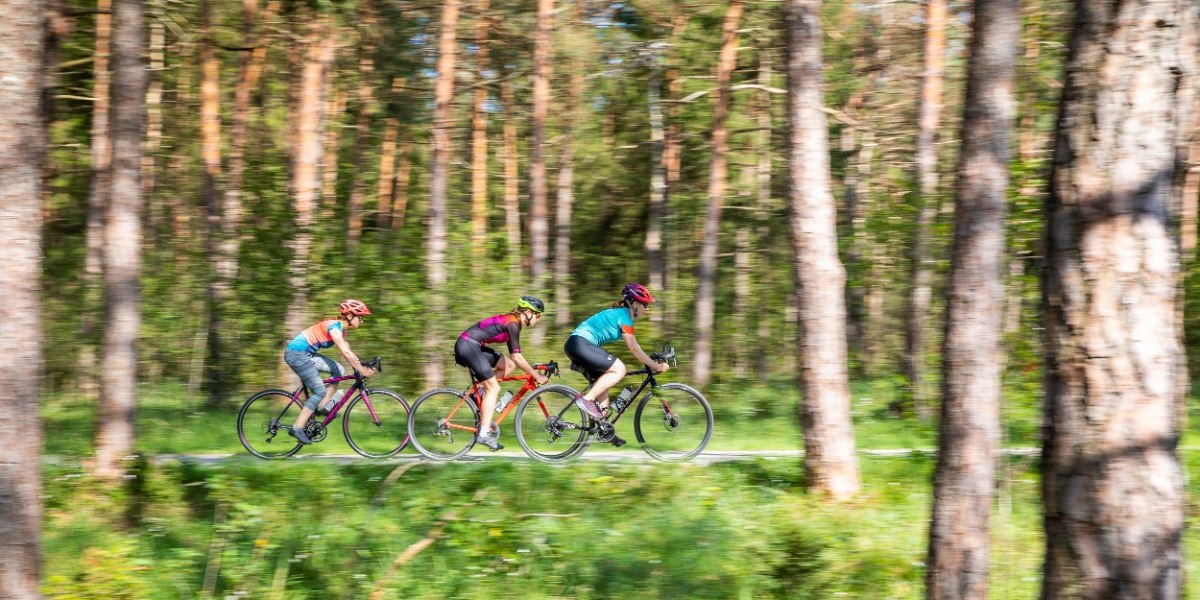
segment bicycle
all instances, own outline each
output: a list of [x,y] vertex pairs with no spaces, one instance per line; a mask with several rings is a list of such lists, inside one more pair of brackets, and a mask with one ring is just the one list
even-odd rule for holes
[[[304,429],[315,444],[324,440],[328,432],[326,427],[337,418],[344,406],[345,410],[342,428],[346,441],[355,452],[367,458],[384,458],[393,456],[402,451],[408,442],[407,427],[409,406],[399,394],[385,389],[369,389],[358,370],[354,374],[325,379],[324,383],[328,385],[350,380],[354,383],[324,417],[310,419]],[[238,415],[237,428],[240,441],[251,454],[264,459],[278,459],[294,456],[304,445],[286,435],[310,394],[305,385],[292,392],[280,389],[270,389],[257,393],[244,403]],[[382,373],[382,358],[376,357],[363,365]],[[251,438],[266,434],[263,443],[252,442]]]
[[[447,388],[438,388],[426,392],[413,403],[408,420],[408,435],[415,449],[428,459],[440,461],[454,460],[468,453],[475,444],[480,422],[480,412],[477,400],[483,397],[484,391],[479,381],[473,381],[472,386],[463,391]],[[523,385],[505,406],[499,407],[493,423],[493,430],[499,433],[499,426],[525,396],[530,391],[538,388],[531,373],[499,378],[498,382],[522,381]],[[559,393],[572,400],[576,393],[573,389],[559,385],[548,385],[538,389],[538,393]],[[536,370],[544,372],[547,377],[559,374],[557,362],[551,362],[533,365]]]
[[[644,451],[657,460],[668,462],[687,461],[701,453],[711,438],[714,420],[710,405],[698,390],[680,383],[658,384],[654,372],[648,367],[628,372],[626,376],[646,375],[634,392],[632,386],[625,388],[631,392],[627,397],[623,392],[606,411],[604,418],[599,421],[592,419],[571,401],[563,407],[557,402],[546,402],[541,396],[544,388],[525,398],[517,408],[515,432],[519,444],[529,456],[543,462],[552,463],[564,461],[579,455],[590,445],[589,435],[602,442],[611,442],[615,433],[615,425],[629,408],[637,405],[633,418],[635,437]],[[655,362],[677,364],[674,348],[664,347],[663,351],[649,355]],[[588,377],[589,384],[585,391],[594,384],[594,378]],[[582,371],[572,362],[572,370]]]

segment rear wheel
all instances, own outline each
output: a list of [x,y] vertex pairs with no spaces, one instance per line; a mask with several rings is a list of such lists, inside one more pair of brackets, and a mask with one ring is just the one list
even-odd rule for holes
[[478,430],[479,413],[475,403],[460,392],[449,388],[439,388],[425,393],[413,403],[408,419],[408,429],[409,439],[420,454],[432,460],[453,460],[465,455],[475,445],[475,435]]
[[679,383],[668,383],[652,389],[644,395],[636,409],[634,423],[636,437],[646,452],[656,459],[669,462],[687,461],[699,454],[704,448],[711,437],[713,426],[713,415],[707,400],[695,389]]
[[531,457],[543,462],[551,463],[564,461],[583,451],[586,447],[588,416],[573,403],[578,394],[577,390],[561,385],[552,385],[538,389],[525,397],[515,411],[515,431],[517,439],[523,450]]
[[[401,452],[409,442],[408,427],[409,407],[400,395],[388,390],[365,390],[369,398],[370,408],[364,400],[364,394],[360,393],[347,407],[343,420],[343,431],[348,444],[361,455],[370,458],[386,458]],[[372,417],[372,409],[376,416]]]
[[238,415],[237,428],[239,439],[244,447],[252,454],[262,459],[277,459],[289,457],[297,453],[303,445],[287,434],[288,430],[299,414],[302,407],[292,400],[292,395],[285,390],[273,389],[257,393],[244,403]]

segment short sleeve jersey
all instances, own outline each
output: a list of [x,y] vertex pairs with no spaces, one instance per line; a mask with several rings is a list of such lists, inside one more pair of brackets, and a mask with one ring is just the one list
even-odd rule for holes
[[321,349],[330,347],[334,344],[332,334],[335,329],[340,331],[343,327],[340,319],[324,319],[298,333],[289,343],[286,348],[288,350],[304,352],[315,354]]
[[628,308],[622,307],[614,307],[599,312],[586,320],[573,331],[573,335],[578,335],[597,345],[604,345],[619,340],[624,333],[634,334],[633,321]]
[[520,321],[518,316],[506,313],[489,317],[471,326],[460,334],[460,338],[474,341],[482,345],[493,344],[506,341],[510,354],[521,353],[519,338],[521,329]]

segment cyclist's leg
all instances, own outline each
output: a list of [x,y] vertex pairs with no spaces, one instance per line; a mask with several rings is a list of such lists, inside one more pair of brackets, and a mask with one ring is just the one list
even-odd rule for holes
[[597,398],[602,398],[607,404],[608,390],[619,383],[627,373],[627,368],[622,361],[599,346],[579,336],[571,335],[565,345],[564,350],[569,358],[588,373],[596,378],[589,391],[581,395],[585,404],[584,408],[588,413],[592,412],[586,405],[595,405]]
[[[312,359],[313,364],[319,373],[327,373],[330,378],[341,377],[345,372],[339,363],[331,358],[321,355],[314,355]],[[324,395],[318,403],[314,410],[319,410],[324,409],[327,415],[328,410],[332,408],[333,402],[338,386],[334,383],[325,385],[326,390]]]
[[480,403],[480,425],[479,434],[481,439],[485,444],[494,449],[500,448],[493,437],[488,440],[483,439],[490,430],[494,408],[499,394],[500,387],[494,372],[501,359],[499,353],[476,342],[465,338],[460,338],[456,341],[454,352],[456,363],[467,367],[472,376],[473,380],[481,382],[484,388],[484,396]]
[[306,352],[292,351],[285,351],[284,360],[297,375],[310,392],[310,396],[294,422],[291,434],[304,443],[312,443],[303,430],[308,421],[326,392],[324,383],[313,360],[313,356]]
[[487,362],[489,369],[485,374],[475,373],[472,368],[473,375],[479,380],[484,388],[484,393],[480,405],[481,420],[480,427],[481,433],[490,431],[495,407],[501,388],[497,379],[512,367],[506,367],[507,360],[493,349],[484,346],[480,348],[482,356]]

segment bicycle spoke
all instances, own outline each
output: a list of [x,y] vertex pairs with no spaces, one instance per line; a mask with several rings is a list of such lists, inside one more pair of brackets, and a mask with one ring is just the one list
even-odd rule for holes
[[361,394],[347,405],[343,425],[344,434],[349,445],[358,453],[369,458],[382,458],[392,456],[400,452],[408,443],[408,423],[409,409],[404,400],[396,393],[386,390],[371,390],[369,394],[369,407]]
[[583,442],[588,432],[584,429],[588,421],[583,412],[574,405],[575,390],[561,385],[542,387],[523,399],[515,412],[515,431],[520,445],[529,456],[544,462],[555,462],[568,459],[584,449]]
[[667,461],[689,460],[701,452],[711,437],[713,422],[711,408],[699,392],[682,384],[670,383],[656,388],[640,402],[635,415],[635,433],[644,450],[656,459]]
[[462,397],[458,391],[443,388],[429,391],[414,402],[409,417],[408,432],[413,445],[423,456],[435,460],[451,460],[466,454],[475,443],[475,436],[478,420],[478,411],[473,401]]
[[237,427],[239,438],[243,446],[252,454],[265,459],[283,458],[294,455],[301,447],[300,443],[287,433],[299,413],[300,407],[292,402],[290,393],[282,390],[267,390],[255,395],[245,402],[238,415]]

